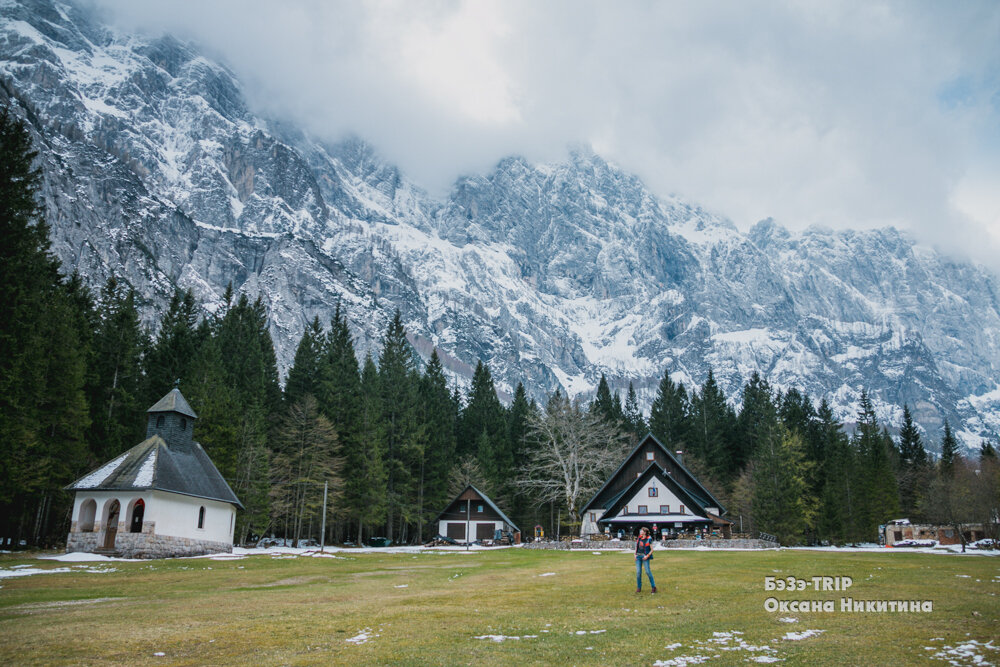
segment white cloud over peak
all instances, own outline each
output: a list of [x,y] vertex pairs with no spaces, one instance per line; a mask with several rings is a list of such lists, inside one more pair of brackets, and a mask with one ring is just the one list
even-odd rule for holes
[[363,2],[229,0],[154,2],[130,0],[92,0],[126,28],[168,32],[193,41],[225,60],[246,84],[250,99],[262,113],[289,117],[316,134],[335,140],[351,132],[365,138],[421,185],[441,194],[462,173],[487,170],[505,155],[517,153],[535,160],[559,160],[569,144],[583,143],[641,177],[655,193],[676,193],[728,216],[743,228],[769,215],[792,229],[813,225],[862,228],[891,224],[909,229],[920,238],[998,265],[1000,238],[997,200],[1000,146],[1000,4],[992,2],[939,3],[923,2],[687,2],[509,1]]

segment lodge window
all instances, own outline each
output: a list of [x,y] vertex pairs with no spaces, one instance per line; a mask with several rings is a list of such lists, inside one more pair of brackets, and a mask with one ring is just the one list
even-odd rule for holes
[[649,451],[647,452],[646,453],[646,460],[650,461],[654,460],[654,452],[650,451]]
[[205,507],[201,506],[199,510],[197,529],[204,529],[205,513]]
[[685,512],[685,507],[682,505],[680,505],[679,508],[679,512],[680,514],[684,514]]
[[650,487],[648,490],[648,496],[651,497],[657,497],[658,489],[655,487]]
[[484,506],[482,505],[477,505],[477,513],[483,513],[484,509]]
[[162,415],[157,417],[156,426],[159,428],[163,427],[164,423],[164,418]]
[[181,418],[180,422],[181,428],[181,430],[186,430],[187,422],[185,418]]
[[660,514],[669,514],[670,512],[669,505],[660,505]]
[[648,509],[646,505],[639,505],[638,508],[638,512],[641,516],[648,513]]

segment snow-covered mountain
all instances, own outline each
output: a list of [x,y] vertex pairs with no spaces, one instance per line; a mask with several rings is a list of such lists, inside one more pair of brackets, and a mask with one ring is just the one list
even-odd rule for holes
[[282,368],[287,366],[306,323],[316,315],[327,322],[338,299],[347,310],[361,349],[375,346],[394,310],[400,308],[416,349],[427,356],[435,345],[456,378],[468,378],[478,358],[487,362],[507,392],[520,380],[537,396],[560,386],[573,394],[592,391],[602,372],[620,389],[632,381],[648,402],[665,368],[689,386],[703,382],[710,366],[732,401],[753,369],[779,387],[798,386],[815,397],[827,396],[843,417],[853,418],[859,391],[868,387],[884,417],[896,420],[905,401],[933,441],[947,416],[970,446],[1000,428],[1000,280],[982,267],[951,260],[891,229],[858,232],[812,229],[796,234],[765,220],[744,235],[727,221],[676,198],[658,199],[636,178],[585,149],[573,150],[564,163],[539,165],[509,156],[487,174],[461,178],[444,201],[430,197],[358,138],[325,144],[288,125],[254,115],[233,73],[169,36],[154,38],[118,33],[71,5],[38,0],[0,0],[0,100],[17,104],[33,129],[44,173],[44,198],[56,254],[96,285],[116,273],[138,289],[150,323],[176,286],[191,288],[209,311],[218,307],[227,284],[265,299]]

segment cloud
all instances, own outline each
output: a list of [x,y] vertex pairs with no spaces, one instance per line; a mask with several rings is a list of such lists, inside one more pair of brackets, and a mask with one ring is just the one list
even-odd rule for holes
[[226,62],[246,84],[251,102],[263,113],[292,118],[316,134],[333,140],[353,132],[368,140],[415,181],[435,193],[444,193],[459,174],[485,171],[508,153],[543,161],[562,159],[569,144],[584,143],[641,177],[656,194],[677,194],[728,216],[743,228],[769,215],[793,229],[813,225],[862,228],[891,224],[909,229],[920,238],[1000,266],[996,177],[1000,172],[1000,10],[996,3],[849,2],[607,3],[590,0],[537,3],[528,0],[408,2],[404,0],[359,3],[291,0],[278,4],[256,0],[174,1],[92,0],[126,28],[169,32],[197,43]]

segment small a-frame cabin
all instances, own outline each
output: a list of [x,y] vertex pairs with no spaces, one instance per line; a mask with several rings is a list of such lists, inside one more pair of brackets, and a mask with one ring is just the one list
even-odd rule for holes
[[709,491],[683,466],[681,461],[651,434],[647,434],[632,451],[621,465],[582,510],[581,534],[616,533],[620,530],[632,535],[641,527],[655,527],[656,539],[664,531],[679,533],[689,533],[715,530],[725,537],[731,536],[731,522],[721,517],[726,511]]
[[201,446],[192,436],[196,414],[176,387],[148,410],[147,433],[144,441],[66,487],[76,492],[71,529],[67,539],[67,552],[81,551],[142,558],[197,555],[232,551],[236,509],[242,505]]
[[505,533],[515,533],[520,530],[488,497],[470,484],[437,516],[438,534],[462,543],[493,539],[498,531]]

